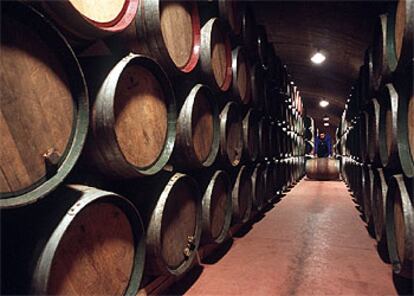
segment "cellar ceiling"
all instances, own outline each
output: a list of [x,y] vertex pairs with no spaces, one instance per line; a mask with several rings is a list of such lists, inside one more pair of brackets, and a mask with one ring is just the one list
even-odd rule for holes
[[[372,1],[368,2],[356,1],[341,2],[335,1],[326,1],[322,2],[314,1],[267,1],[263,2],[254,2],[253,7],[257,23],[265,25],[268,39],[273,45],[277,54],[287,66],[291,79],[299,87],[308,115],[313,117],[318,128],[333,132],[337,127],[352,85],[359,73],[359,68],[363,63],[365,49],[369,46],[372,39],[375,22],[378,15],[385,12],[387,3],[383,1]],[[313,65],[309,58],[319,49],[326,55],[326,61],[320,65]],[[322,118],[325,114],[329,116],[331,125],[328,129],[323,127]],[[329,101],[330,105],[324,109],[320,107],[319,102],[322,98]]]

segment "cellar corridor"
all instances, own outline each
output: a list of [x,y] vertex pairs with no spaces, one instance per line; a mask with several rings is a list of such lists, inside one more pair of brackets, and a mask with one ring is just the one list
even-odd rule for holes
[[231,243],[232,245],[220,259],[207,260],[197,272],[190,272],[190,278],[184,278],[172,287],[168,294],[203,295],[344,295],[394,295],[398,292],[394,286],[390,267],[382,261],[377,251],[376,242],[369,235],[344,183],[337,181],[315,181],[303,180],[262,216],[260,221],[254,224],[250,230],[240,232]]

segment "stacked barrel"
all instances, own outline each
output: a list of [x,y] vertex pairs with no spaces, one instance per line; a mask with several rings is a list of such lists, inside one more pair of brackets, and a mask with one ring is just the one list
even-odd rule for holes
[[353,192],[366,220],[379,244],[386,246],[394,274],[413,279],[414,211],[414,104],[413,82],[414,1],[399,1],[392,3],[387,14],[379,16],[376,26],[372,43],[365,53],[365,63],[361,66],[358,78],[353,87],[343,115],[338,133],[339,142],[337,146],[342,158],[342,175]]
[[290,80],[286,68],[267,39],[265,27],[256,24],[252,10],[246,3],[220,0],[207,2],[143,0],[89,1],[68,0],[64,1],[36,1],[31,5],[18,2],[2,2],[1,33],[1,110],[0,135],[3,146],[0,153],[0,179],[2,294],[94,294],[133,295],[155,275],[183,275],[193,265],[197,249],[204,244],[219,244],[228,238],[231,225],[246,223],[258,212],[299,181],[303,176],[305,151],[302,102],[299,90]]

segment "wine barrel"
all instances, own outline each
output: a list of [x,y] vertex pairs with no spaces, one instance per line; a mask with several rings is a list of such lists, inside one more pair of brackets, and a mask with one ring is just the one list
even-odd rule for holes
[[252,187],[252,198],[253,206],[255,210],[260,211],[262,210],[265,204],[265,198],[267,189],[266,186],[266,168],[265,164],[261,163],[257,163],[259,164],[256,164],[252,171],[251,177]]
[[190,176],[180,173],[169,173],[163,172],[152,178],[144,178],[137,182],[133,180],[122,182],[118,182],[115,186],[117,191],[121,192],[133,202],[142,215],[146,229],[146,257],[145,272],[149,275],[180,275],[184,273],[191,267],[200,242],[202,227],[202,215],[201,194],[198,183]]
[[204,192],[202,199],[202,243],[212,243],[221,244],[228,236],[228,232],[231,222],[233,209],[232,205],[231,184],[229,177],[225,171],[219,170],[212,175]]
[[132,23],[137,12],[139,1],[135,0],[95,1],[97,0],[72,0],[54,1],[42,0],[42,6],[50,17],[72,37],[78,40],[88,40],[90,41],[108,36],[109,35],[123,31]]
[[236,47],[232,52],[232,89],[233,97],[238,98],[242,104],[249,104],[251,100],[251,90],[250,67],[246,56],[243,47]]
[[250,5],[246,4],[243,9],[241,15],[242,26],[241,27],[241,43],[245,45],[247,53],[251,60],[253,61],[257,60],[258,53],[257,50],[257,27],[255,18],[252,7]]
[[57,29],[35,10],[21,3],[2,3],[1,16],[1,65],[0,74],[2,78],[0,107],[1,111],[0,122],[0,140],[2,144],[0,155],[0,208],[16,207],[32,203],[42,198],[56,188],[69,173],[77,161],[85,141],[88,127],[88,96],[83,73],[73,52]]
[[252,102],[253,104],[257,109],[257,110],[262,111],[264,107],[265,88],[265,75],[264,71],[260,65],[259,63],[255,63],[252,67],[250,72],[251,74]]
[[413,58],[414,28],[414,2],[407,0],[398,0],[389,5],[389,10],[387,16],[387,33],[388,43],[386,44],[387,48],[386,54],[387,64],[391,71],[403,71],[407,64],[411,63]]
[[114,36],[108,40],[108,43],[114,50],[124,54],[130,52],[144,54],[157,60],[164,69],[171,74],[190,73],[196,66],[200,56],[199,48],[201,43],[200,30],[200,24],[197,6],[195,2],[186,1],[144,0],[140,0],[138,9],[134,22],[123,32]]
[[364,218],[367,223],[372,223],[372,197],[374,181],[374,177],[372,168],[368,165],[369,166],[365,165],[363,166],[362,177],[362,192],[363,208]]
[[24,208],[2,211],[2,234],[7,233],[7,237],[2,237],[2,270],[8,271],[2,275],[2,294],[71,295],[135,295],[138,291],[143,273],[145,254],[145,238],[143,225],[136,209],[127,199],[113,193],[81,185],[70,185],[57,189],[50,198]]
[[207,167],[213,164],[218,153],[220,141],[220,127],[218,108],[215,98],[209,89],[205,85],[198,84],[191,89],[180,111],[177,121],[177,134],[172,158],[172,162],[175,166],[183,168],[196,168]]
[[373,45],[373,80],[374,84],[373,86],[376,91],[378,91],[382,83],[388,82],[392,72],[390,66],[390,62],[387,57],[389,56],[390,47],[388,45],[392,37],[388,35],[387,28],[387,14],[383,14],[378,17],[377,22],[375,27]]
[[401,71],[401,76],[397,78],[395,84],[398,94],[399,99],[398,103],[397,122],[397,138],[398,153],[403,173],[410,178],[414,177],[414,98],[413,83],[414,63],[407,65],[404,71]]
[[172,152],[175,140],[176,130],[176,109],[175,100],[171,84],[165,73],[155,61],[145,56],[130,54],[118,62],[110,71],[101,83],[92,107],[91,130],[89,136],[87,153],[89,161],[104,174],[115,177],[124,178],[130,178],[156,174],[165,166]]
[[252,190],[253,192],[252,184],[251,175],[247,166],[243,165],[239,169],[236,177],[233,184],[232,194],[233,214],[233,224],[245,223],[250,219],[252,207]]
[[392,83],[387,83],[382,90],[381,97],[379,127],[379,151],[381,163],[383,167],[387,167],[388,170],[396,170],[400,169],[401,165],[399,161],[397,141],[398,143],[398,130],[397,123],[398,125],[399,101],[398,94]]
[[249,109],[244,117],[242,122],[243,132],[243,150],[244,154],[248,160],[253,162],[257,159],[259,152],[259,130],[258,115],[254,109]]
[[386,231],[388,251],[394,273],[409,278],[414,279],[414,271],[413,266],[414,256],[413,252],[414,236],[414,207],[412,198],[414,194],[414,184],[413,179],[404,179],[403,175],[399,174],[392,177],[389,184],[388,189],[386,203]]
[[387,188],[387,183],[385,177],[384,172],[382,168],[377,168],[379,169],[374,169],[374,181],[372,199],[372,209],[373,221],[375,228],[375,232],[376,240],[379,242],[383,240],[385,235],[385,223],[386,215],[385,208],[386,204]]
[[222,22],[217,18],[212,18],[202,27],[201,31],[200,58],[200,70],[202,75],[202,79],[214,90],[219,92],[222,91],[226,91],[230,88],[232,81],[232,56],[229,38],[225,32]]
[[256,30],[257,32],[257,50],[260,63],[264,70],[268,70],[269,66],[269,51],[268,47],[271,46],[268,42],[265,26],[261,25],[258,25]]
[[337,180],[339,177],[339,165],[337,160],[332,158],[315,158],[306,160],[306,173],[307,177],[311,179],[322,180]]
[[368,155],[370,163],[376,165],[380,163],[379,150],[379,129],[380,107],[378,101],[374,97],[371,101],[368,107],[369,122],[368,135]]
[[259,153],[261,160],[265,159],[269,157],[269,144],[270,146],[269,139],[269,133],[270,135],[269,129],[270,131],[269,120],[265,117],[263,116],[259,121]]
[[360,140],[359,141],[360,145],[359,148],[362,162],[367,163],[368,161],[368,147],[370,143],[368,141],[369,121],[369,116],[368,112],[364,111],[362,111],[360,115],[360,132],[359,136]]
[[236,166],[240,163],[243,147],[242,123],[239,105],[234,102],[228,102],[225,106],[220,114],[220,155],[224,162],[228,163],[232,166]]
[[277,126],[275,122],[271,121],[269,124],[269,142],[268,140],[269,146],[269,158],[272,158],[277,156],[277,143]]
[[230,28],[234,35],[238,36],[241,32],[241,26],[242,22],[240,12],[244,3],[240,1],[228,0],[218,0],[218,4],[219,16],[229,24]]
[[374,94],[374,84],[373,63],[373,50],[371,46],[366,49],[364,57],[364,64],[366,67],[366,71],[364,75],[364,78],[363,83],[366,83],[365,84],[364,88],[366,92],[365,96],[366,100],[366,104],[367,106],[370,102],[371,98],[373,98]]

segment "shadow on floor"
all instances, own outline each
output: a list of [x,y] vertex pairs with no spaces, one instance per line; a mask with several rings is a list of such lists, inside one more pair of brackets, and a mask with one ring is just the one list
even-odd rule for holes
[[226,255],[231,248],[234,242],[232,238],[224,242],[214,250],[214,252],[208,256],[203,259],[202,262],[204,264],[214,264],[216,263],[222,258]]
[[399,295],[414,295],[414,284],[412,279],[405,278],[397,275],[395,274],[393,274],[393,282],[396,289]]
[[202,273],[204,268],[203,266],[197,265],[188,271],[184,277],[180,279],[168,288],[164,295],[181,295],[185,294],[188,290],[198,279]]

